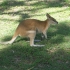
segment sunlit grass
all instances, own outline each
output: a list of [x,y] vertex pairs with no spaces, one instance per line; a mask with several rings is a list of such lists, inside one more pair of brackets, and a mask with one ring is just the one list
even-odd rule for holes
[[[11,2],[7,1],[8,2],[2,3],[5,2],[1,0],[0,2],[1,6],[0,9],[2,10],[0,14],[0,41],[7,41],[11,39],[19,23],[23,20],[31,18],[40,20],[44,20],[48,17],[46,17],[46,13],[48,13],[58,21],[60,23],[57,25],[51,25],[47,32],[48,38],[47,40],[44,39],[40,42],[35,42],[35,44],[42,44],[46,45],[43,47],[37,48],[39,47],[31,47],[29,46],[29,42],[25,42],[27,41],[23,38],[18,37],[15,42],[11,45],[7,44],[9,45],[0,45],[0,69],[3,70],[9,70],[7,69],[12,70],[47,70],[45,69],[50,70],[68,70],[70,69],[69,64],[70,66],[70,8],[68,6],[64,6],[48,7],[48,6],[46,2],[42,2],[41,0],[38,4],[38,1],[29,1],[29,4],[27,1],[23,0],[24,1],[20,0],[20,1],[18,0],[14,2],[15,1]],[[40,34],[38,37],[38,34],[36,39],[41,39],[41,38]],[[15,2],[16,4],[16,5],[14,4]],[[10,4],[10,8],[9,6]]]

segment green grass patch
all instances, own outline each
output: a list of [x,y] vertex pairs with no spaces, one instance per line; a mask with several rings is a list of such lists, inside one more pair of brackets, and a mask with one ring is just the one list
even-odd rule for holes
[[[46,13],[48,13],[56,19],[59,23],[58,25],[51,25],[47,32],[48,38],[47,40],[43,39],[43,40],[39,42],[35,42],[35,44],[43,44],[46,46],[42,47],[31,47],[29,46],[29,42],[26,42],[26,38],[18,37],[14,43],[10,45],[9,44],[7,45],[1,45],[0,43],[0,70],[70,70],[70,10],[69,3],[65,1],[62,1],[57,4],[56,2],[48,2],[43,0],[41,1],[42,0],[37,1],[33,0],[25,1],[27,0],[11,0],[13,1],[5,0],[1,0],[0,3],[0,11],[1,9],[0,14],[0,41],[7,41],[11,39],[18,25],[21,21],[25,19],[32,18],[41,20],[45,20],[46,18]],[[36,39],[41,39],[41,35],[39,33],[36,37]]]

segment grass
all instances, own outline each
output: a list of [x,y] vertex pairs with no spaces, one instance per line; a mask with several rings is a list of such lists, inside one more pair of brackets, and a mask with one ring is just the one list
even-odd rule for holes
[[[70,70],[70,9],[69,4],[68,4],[64,2],[59,2],[58,4],[54,3],[55,4],[51,3],[47,3],[47,2],[43,0],[44,1],[38,0],[40,1],[29,0],[29,2],[28,2],[24,0],[11,0],[13,1],[5,0],[1,0],[0,3],[0,11],[1,9],[0,14],[0,41],[6,41],[10,40],[15,31],[15,30],[20,22],[25,19],[32,18],[38,19],[41,20],[45,20],[46,18],[46,13],[48,13],[55,18],[56,18],[56,20],[60,23],[57,25],[51,25],[51,26],[48,31],[48,39],[46,40],[44,39],[40,42],[34,43],[37,44],[45,44],[45,46],[43,47],[30,47],[28,42],[26,42],[24,38],[20,37],[22,38],[18,37],[16,40],[12,45],[0,45],[0,70]],[[41,38],[40,35],[37,35],[36,39],[40,39]]]

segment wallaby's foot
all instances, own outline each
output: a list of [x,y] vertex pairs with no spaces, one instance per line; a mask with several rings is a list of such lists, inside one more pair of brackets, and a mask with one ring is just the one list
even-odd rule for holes
[[32,45],[30,46],[37,47],[42,47],[46,45]]

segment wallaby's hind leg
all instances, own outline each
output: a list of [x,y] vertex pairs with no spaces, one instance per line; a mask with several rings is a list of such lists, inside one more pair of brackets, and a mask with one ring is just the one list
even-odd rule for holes
[[34,40],[36,35],[36,31],[31,31],[33,32],[30,32],[28,36],[30,39],[30,46],[34,46]]
[[41,47],[45,45],[36,45],[35,46],[34,41],[36,34],[35,30],[34,32],[29,34],[30,42],[30,46]]

